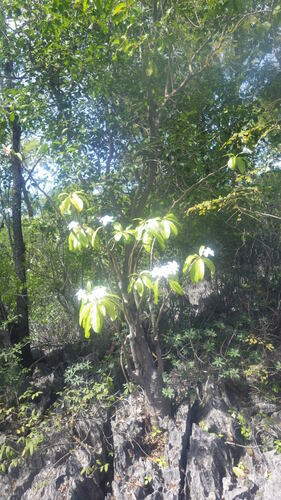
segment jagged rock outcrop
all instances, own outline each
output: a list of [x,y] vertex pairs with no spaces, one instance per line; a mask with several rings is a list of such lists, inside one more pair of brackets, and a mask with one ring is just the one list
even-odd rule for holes
[[106,498],[117,500],[135,498],[141,500],[142,498],[176,500],[182,487],[184,467],[186,462],[185,451],[188,447],[188,443],[191,427],[189,406],[183,405],[172,420],[166,417],[159,422],[159,427],[152,426],[149,418],[144,411],[145,406],[143,396],[139,393],[137,397],[130,396],[126,402],[121,405],[112,421],[112,426],[114,453],[114,479],[112,485],[112,494]]
[[[202,400],[191,405],[181,404],[175,412],[173,418],[164,417],[155,426],[146,412],[143,393],[137,391],[116,403],[113,413],[98,406],[89,407],[82,415],[74,415],[60,407],[55,408],[42,444],[35,453],[0,478],[0,498],[7,500],[140,500],[144,499],[153,500],[269,500],[281,498],[281,456],[272,451],[262,453],[255,442],[244,443],[236,420],[228,409],[236,402],[230,402],[226,393],[213,381],[197,396]],[[62,368],[54,373],[48,373],[36,378],[36,388],[43,392],[33,404],[42,412],[52,408],[56,392],[61,386]],[[273,405],[271,410],[275,426],[279,421],[279,414]],[[99,465],[107,463],[106,470]],[[0,445],[4,436],[0,435]],[[249,412],[254,413],[254,406]],[[113,462],[110,458],[113,451]]]

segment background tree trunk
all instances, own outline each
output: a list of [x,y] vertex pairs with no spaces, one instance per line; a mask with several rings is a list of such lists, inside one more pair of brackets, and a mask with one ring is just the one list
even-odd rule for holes
[[12,216],[13,238],[13,255],[16,275],[19,281],[19,287],[16,299],[16,310],[18,319],[16,325],[15,322],[10,330],[11,342],[13,344],[24,341],[22,351],[22,361],[25,366],[30,366],[33,361],[30,347],[28,313],[28,297],[26,283],[26,275],[25,248],[22,230],[22,196],[23,182],[21,162],[19,155],[20,145],[21,129],[17,116],[12,123],[12,142],[11,165],[13,182],[12,199]]

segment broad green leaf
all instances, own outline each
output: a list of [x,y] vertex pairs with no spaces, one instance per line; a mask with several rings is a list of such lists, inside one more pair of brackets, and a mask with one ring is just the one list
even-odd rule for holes
[[166,215],[165,218],[165,219],[170,221],[174,223],[174,224],[178,224],[178,221],[175,215],[171,213],[170,213]]
[[237,161],[236,161],[238,169],[242,175],[245,171],[245,160],[243,158],[239,157],[237,157]]
[[178,229],[174,222],[170,222],[170,227],[175,236],[179,235],[178,234]]
[[71,202],[72,204],[78,212],[81,212],[83,209],[83,201],[75,192],[71,194]]
[[94,250],[99,250],[100,246],[100,243],[98,235],[98,231],[102,229],[102,226],[99,226],[94,232],[91,239],[91,244]]
[[104,308],[105,306],[106,310],[106,311],[110,317],[110,318],[113,322],[118,317],[118,313],[114,304],[108,297],[107,297],[103,299]]
[[103,316],[104,318],[106,315],[106,309],[104,305],[102,304],[98,304],[98,308],[100,312]]
[[169,284],[172,290],[178,294],[180,295],[184,295],[184,292],[181,286],[177,281],[173,280],[169,280]]
[[198,259],[194,261],[190,270],[190,277],[193,282],[196,283],[204,278],[204,268],[205,268],[203,260],[200,258],[198,258]]
[[167,220],[163,220],[162,225],[163,229],[162,234],[165,239],[168,239],[170,237],[171,229],[171,223]]
[[91,325],[94,331],[94,332],[99,333],[101,329],[103,320],[102,321],[102,316],[98,308],[97,304],[94,304],[91,309]]
[[128,286],[128,293],[131,293],[134,283],[134,278],[131,278],[130,282]]
[[115,241],[118,241],[116,242],[120,241],[123,235],[122,232],[117,232],[114,236]]
[[228,161],[228,167],[233,170],[235,170],[236,166],[237,157],[235,156],[231,157]]
[[158,233],[155,234],[156,239],[160,246],[162,250],[165,250],[165,242],[162,236]]
[[201,245],[199,249],[199,256],[202,256],[205,246],[203,245]]
[[186,258],[183,268],[183,273],[185,274],[188,270],[190,266],[193,261],[197,256],[196,254],[192,254],[194,255],[190,255]]
[[139,278],[135,281],[134,285],[134,289],[136,290],[140,297],[142,297],[144,290],[144,285],[141,278]]
[[60,205],[60,211],[62,215],[63,215],[69,212],[69,210],[71,203],[69,197],[66,197]]
[[149,289],[153,289],[153,284],[150,278],[144,275],[142,276],[142,280],[145,286]]
[[73,233],[71,232],[69,235],[68,241],[69,245],[69,249],[71,252],[74,251],[74,239],[75,237]]
[[215,266],[212,261],[208,258],[205,257],[203,258],[202,259],[212,274],[216,273],[215,272]]

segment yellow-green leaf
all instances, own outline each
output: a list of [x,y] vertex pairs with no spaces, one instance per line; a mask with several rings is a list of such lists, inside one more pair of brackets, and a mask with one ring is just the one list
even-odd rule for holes
[[192,254],[194,255],[190,255],[186,258],[183,268],[183,273],[185,274],[188,270],[191,264],[196,257],[197,257],[196,254]]
[[180,295],[184,295],[184,292],[181,286],[177,281],[173,280],[169,280],[169,284],[172,290],[178,294]]
[[127,4],[126,6],[126,2],[122,2],[116,6],[113,12],[113,16],[117,15],[118,14],[122,11],[126,10]]
[[83,209],[83,200],[76,194],[78,193],[73,192],[71,195],[71,202],[72,204],[78,212],[81,212]]

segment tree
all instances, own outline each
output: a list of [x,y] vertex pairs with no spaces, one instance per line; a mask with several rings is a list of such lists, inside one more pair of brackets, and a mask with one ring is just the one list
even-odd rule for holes
[[[127,370],[132,380],[143,388],[150,408],[154,413],[163,415],[169,411],[169,403],[163,396],[163,363],[159,337],[159,321],[172,292],[183,296],[183,290],[178,280],[180,266],[174,261],[159,266],[158,244],[163,252],[170,237],[178,234],[178,222],[171,213],[162,218],[158,217],[151,219],[132,221],[136,224],[123,228],[119,222],[115,222],[112,216],[105,215],[99,219],[100,225],[96,228],[74,221],[70,222],[69,248],[73,251],[91,246],[95,252],[100,252],[98,277],[104,272],[107,279],[107,289],[104,285],[92,287],[89,282],[87,290],[83,289],[78,292],[78,297],[82,302],[80,310],[80,323],[84,328],[86,337],[89,337],[91,328],[99,334],[105,317],[109,316],[112,321],[121,320],[126,326],[125,332],[120,330],[119,335],[122,346],[122,353],[125,357]],[[196,283],[204,278],[206,265],[213,274],[215,267],[207,255],[213,251],[202,246],[198,255],[194,254],[187,257],[183,267],[183,273],[189,272],[192,281]],[[69,214],[73,207],[81,214],[83,208],[83,200],[77,191],[64,196],[61,206],[62,214]],[[148,270],[140,270],[138,266],[147,264]],[[160,307],[158,307],[159,291],[162,299]]]

